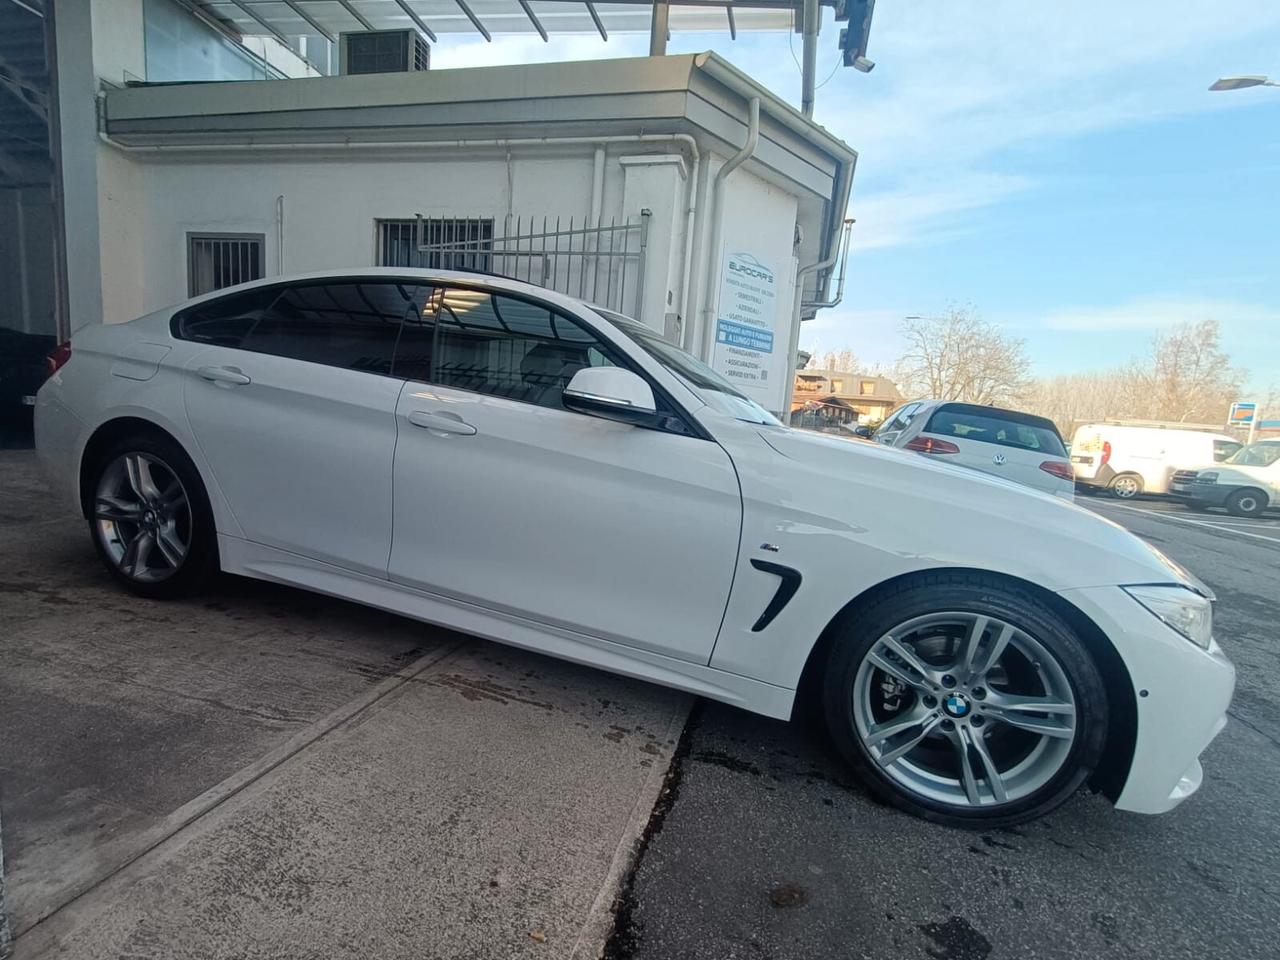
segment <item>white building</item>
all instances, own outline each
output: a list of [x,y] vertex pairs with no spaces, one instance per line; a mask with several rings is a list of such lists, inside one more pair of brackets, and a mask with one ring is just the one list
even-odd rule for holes
[[[321,76],[333,67],[331,52],[316,67],[315,44],[250,37],[241,45],[212,29],[206,5],[177,0],[56,0],[46,13],[55,61],[46,102],[53,142],[52,204],[39,183],[0,190],[0,209],[22,209],[23,217],[0,219],[0,274],[12,316],[0,325],[37,333],[54,321],[61,336],[89,322],[119,322],[229,283],[280,273],[364,265],[458,266],[518,276],[633,315],[710,362],[771,410],[787,410],[800,321],[829,299],[840,263],[844,216],[856,159],[854,151],[714,54],[448,70]],[[346,0],[369,13],[407,6],[378,0]],[[0,30],[28,12],[0,0]],[[308,2],[309,25],[326,26],[320,3]],[[31,254],[42,244],[54,248],[47,260]]]

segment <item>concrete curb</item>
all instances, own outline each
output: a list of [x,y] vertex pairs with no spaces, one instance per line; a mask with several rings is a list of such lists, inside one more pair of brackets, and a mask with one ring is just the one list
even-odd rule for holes
[[[139,835],[143,841],[139,849],[126,859],[77,884],[67,886],[61,902],[22,929],[11,931],[15,943],[104,883],[150,853],[166,841],[311,745],[466,645],[470,641],[461,641],[445,644],[385,678],[372,688],[299,731],[282,744],[170,813],[164,820]],[[4,958],[3,915],[0,911],[0,958]]]
[[679,708],[672,713],[663,740],[673,742],[666,754],[664,763],[654,765],[637,796],[603,882],[570,952],[568,960],[599,960],[613,928],[615,904],[626,877],[634,865],[639,842],[645,830],[676,752],[676,747],[693,705],[694,697],[685,697]]

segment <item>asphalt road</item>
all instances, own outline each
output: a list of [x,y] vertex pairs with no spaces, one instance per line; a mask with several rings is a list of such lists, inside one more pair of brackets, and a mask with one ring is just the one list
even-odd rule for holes
[[664,960],[751,958],[914,958],[954,960],[989,958],[1280,958],[1280,816],[1280,666],[1277,661],[1277,623],[1280,619],[1280,519],[1240,520],[1148,500],[1125,504],[1085,497],[1081,503],[1126,526],[1193,570],[1218,593],[1217,635],[1240,672],[1231,722],[1203,757],[1207,781],[1199,794],[1168,815],[1153,817],[1118,813],[1101,797],[1081,793],[1045,820],[1014,829],[981,833],[950,830],[922,822],[877,804],[863,792],[813,728],[768,720],[709,702],[696,710],[626,895],[607,957]]

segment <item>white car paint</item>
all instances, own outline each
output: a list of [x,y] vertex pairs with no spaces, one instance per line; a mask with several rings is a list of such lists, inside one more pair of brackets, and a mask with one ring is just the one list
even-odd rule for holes
[[[1215,642],[1202,650],[1165,625],[1120,589],[1125,584],[1176,584],[1204,593],[1197,580],[1121,527],[1054,497],[902,451],[740,420],[713,406],[596,312],[569,298],[513,281],[428,271],[365,269],[308,276],[392,276],[466,283],[538,297],[595,331],[672,398],[704,436],[678,436],[490,396],[177,340],[169,331],[173,307],[123,325],[86,327],[73,338],[71,359],[38,393],[37,447],[50,479],[78,508],[80,465],[94,431],[122,417],[140,418],[167,431],[189,454],[208,489],[223,570],[302,587],[704,695],[775,717],[789,716],[807,657],[826,627],[852,599],[902,574],[951,569],[988,571],[1027,581],[1071,603],[1113,645],[1127,669],[1137,720],[1132,764],[1116,802],[1123,809],[1154,813],[1171,808],[1199,785],[1198,754],[1222,725],[1235,674]],[[753,630],[779,579],[752,564],[761,559],[786,564],[804,576],[800,592],[766,628]]]

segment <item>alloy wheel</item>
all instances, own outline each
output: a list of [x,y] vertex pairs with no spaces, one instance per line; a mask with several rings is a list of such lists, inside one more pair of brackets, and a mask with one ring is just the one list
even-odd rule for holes
[[1140,484],[1136,478],[1128,476],[1122,476],[1113,481],[1112,490],[1115,496],[1124,499],[1134,498],[1141,490]]
[[193,527],[191,509],[187,493],[175,470],[154,455],[135,451],[125,453],[110,462],[101,475],[94,500],[94,517],[96,533],[109,558],[124,576],[141,583],[157,583],[177,574],[189,552]]
[[859,666],[853,685],[853,714],[858,735],[871,758],[898,785],[917,796],[963,809],[1012,803],[1043,788],[1065,767],[1076,735],[1076,700],[1066,672],[1041,641],[1017,626],[995,617],[968,612],[941,612],[913,618],[888,631],[873,644]]

